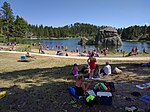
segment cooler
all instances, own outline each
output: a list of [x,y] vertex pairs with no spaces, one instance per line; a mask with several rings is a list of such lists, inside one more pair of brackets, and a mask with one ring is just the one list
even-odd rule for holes
[[110,92],[97,92],[97,96],[96,97],[99,104],[104,105],[112,105],[112,93]]

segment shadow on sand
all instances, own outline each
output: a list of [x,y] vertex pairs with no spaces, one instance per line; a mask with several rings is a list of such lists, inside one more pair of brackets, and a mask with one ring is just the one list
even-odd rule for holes
[[[4,82],[8,82],[12,83],[12,86],[8,87],[1,87],[0,90],[5,90],[7,91],[7,95],[4,99],[0,99],[0,112],[80,112],[99,112],[100,110],[103,112],[123,112],[125,106],[133,105],[137,105],[139,109],[140,108],[144,109],[148,107],[149,105],[141,101],[136,97],[131,96],[130,92],[136,91],[140,92],[142,95],[146,94],[150,94],[150,92],[148,91],[141,90],[135,87],[136,84],[143,83],[149,81],[149,78],[141,79],[143,80],[138,80],[137,78],[130,80],[130,77],[127,77],[126,79],[118,77],[121,75],[124,76],[124,73],[119,75],[113,76],[107,76],[112,78],[112,80],[115,84],[116,90],[117,91],[113,93],[113,105],[109,106],[98,105],[94,105],[94,107],[90,107],[90,108],[85,105],[82,105],[80,109],[72,107],[69,103],[71,99],[71,97],[68,92],[67,88],[74,85],[74,79],[70,72],[71,72],[71,70],[72,66],[66,66],[62,67],[46,68],[31,69],[11,72],[1,73],[0,76],[0,80],[3,80]],[[112,67],[122,67],[123,72],[132,72],[133,74],[137,74],[137,76],[144,75],[146,76],[149,75],[149,68],[136,67],[136,68],[129,63],[124,63],[120,64],[113,64]],[[126,101],[124,98],[126,97],[131,97],[135,100],[133,101]],[[82,66],[84,65],[79,65],[79,69]],[[104,65],[100,65],[101,68]]]

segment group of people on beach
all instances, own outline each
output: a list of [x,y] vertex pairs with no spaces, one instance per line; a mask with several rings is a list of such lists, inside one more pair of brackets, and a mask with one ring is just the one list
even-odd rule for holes
[[106,64],[100,71],[98,64],[97,66],[96,62],[96,58],[94,57],[94,53],[91,53],[90,57],[87,60],[87,67],[83,67],[81,70],[81,72],[79,69],[77,64],[75,63],[73,66],[72,70],[72,74],[75,78],[76,94],[79,96],[83,96],[83,95],[87,90],[92,82],[93,82],[92,80],[90,81],[86,84],[84,82],[84,75],[83,75],[84,73],[89,75],[87,77],[90,79],[97,78],[101,78],[105,75],[110,75],[111,73],[111,67],[107,61]]
[[9,46],[10,46],[9,51],[12,51],[16,50],[17,45],[16,42],[8,42],[4,45]]
[[[101,49],[101,51],[98,47],[95,51],[95,49],[90,49],[86,50],[86,46],[83,51],[76,46],[77,47],[73,50],[69,52],[74,53],[79,53],[80,56],[90,56],[91,52],[93,52],[95,57],[99,57],[101,55],[99,54],[104,54],[104,56],[106,56],[108,52],[108,48]],[[64,54],[64,50],[66,52],[66,56],[68,56],[68,52],[67,54],[68,50],[68,47],[66,46],[62,46],[64,45],[60,46],[59,44],[56,44],[56,49],[53,45],[52,47],[47,46],[47,44],[42,45],[40,42],[38,44],[34,43],[32,43],[32,46],[39,46],[39,53],[44,54],[45,54],[44,50],[56,50],[56,54],[60,54],[58,53],[57,52],[57,51],[62,53]]]
[[[135,55],[135,56],[139,54],[139,50],[138,47],[132,47],[130,52],[126,55],[126,57]],[[147,53],[145,48],[143,48],[143,53]],[[124,54],[123,55],[124,57]]]
[[[100,49],[101,48],[93,49],[87,49],[84,45],[84,47],[83,51],[76,46],[77,47],[73,50],[69,52],[71,53],[68,52],[68,47],[63,45],[56,44],[56,46],[52,46],[52,47],[46,45],[46,44],[42,45],[39,41],[39,44],[34,43],[31,45],[36,46],[38,45],[39,47],[39,53],[44,54],[45,54],[45,51],[43,50],[56,50],[56,55],[63,55],[68,56],[72,54],[75,55],[72,53],[79,53],[76,55],[88,57],[92,54],[90,53],[94,53],[95,58],[96,57],[100,57],[102,55],[107,56],[108,53],[109,55],[109,50],[108,48],[104,48]],[[132,47],[130,53],[129,51],[127,55],[126,52],[121,49],[121,50],[117,49],[114,51],[118,52],[121,52],[123,55],[123,57],[134,56],[132,55],[137,55],[139,54],[139,50],[138,47]],[[144,47],[142,52],[147,54],[146,50]]]
[[136,47],[134,48],[133,46],[131,50],[132,54],[137,55],[138,55],[139,51],[140,50]]

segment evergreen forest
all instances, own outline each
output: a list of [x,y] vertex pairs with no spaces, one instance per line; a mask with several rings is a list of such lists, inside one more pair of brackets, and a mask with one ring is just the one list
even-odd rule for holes
[[[81,23],[77,22],[73,24],[59,27],[48,26],[38,25],[33,25],[29,23],[22,17],[18,15],[16,16],[14,16],[14,14],[10,4],[8,2],[4,2],[2,6],[0,6],[0,37],[7,37],[9,42],[9,38],[14,38],[12,37],[19,38],[40,38],[45,39],[58,38],[79,38],[84,37],[91,38],[95,38],[96,35],[98,31],[99,30],[106,27],[108,26],[98,26],[91,24],[85,23]],[[142,26],[134,25],[136,26],[132,26],[125,28],[116,28],[118,32],[121,37],[121,39],[126,40],[146,41],[150,41],[150,26]]]

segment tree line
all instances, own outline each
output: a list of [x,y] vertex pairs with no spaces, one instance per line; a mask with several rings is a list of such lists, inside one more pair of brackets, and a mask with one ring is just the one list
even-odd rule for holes
[[127,40],[139,40],[137,41],[143,40],[150,41],[150,26],[146,26],[145,24],[145,26],[141,26],[135,25],[136,26],[131,26],[127,28],[122,28],[118,29],[118,33],[120,34],[122,39]]
[[58,38],[73,37],[94,37],[96,34],[98,29],[103,28],[101,27],[97,27],[99,26],[83,23],[76,23],[74,24],[68,25],[61,27],[57,27],[57,28],[50,26],[51,27],[40,25],[41,26],[35,25],[30,25],[29,23],[28,29],[29,27],[29,32],[32,33],[32,36],[39,37],[43,37],[47,38],[52,37]]
[[[23,17],[16,15],[18,16],[14,16],[13,12],[9,3],[8,2],[4,2],[3,5],[0,10],[0,34],[5,36],[9,38],[9,37],[24,38],[36,37],[37,38],[49,38],[53,37],[57,38],[74,37],[88,37],[95,38],[96,35],[98,31],[99,30],[106,27],[108,26],[97,26],[92,24],[82,23],[76,23],[69,25],[68,25],[61,27],[57,27],[38,25],[34,25],[28,24],[28,23]],[[150,41],[150,26],[140,26],[134,25],[136,26],[131,26],[127,28],[121,28],[117,29],[118,32],[122,39],[127,40],[146,40]]]

